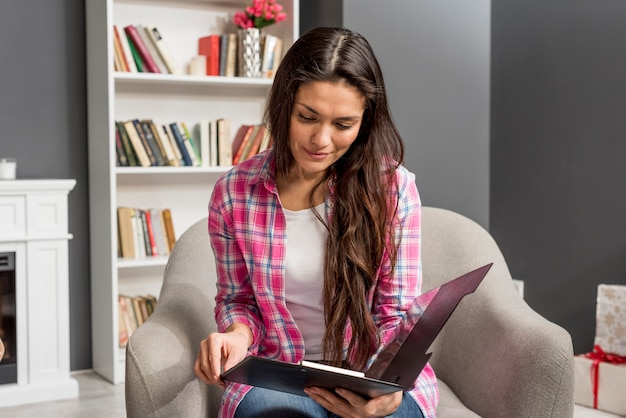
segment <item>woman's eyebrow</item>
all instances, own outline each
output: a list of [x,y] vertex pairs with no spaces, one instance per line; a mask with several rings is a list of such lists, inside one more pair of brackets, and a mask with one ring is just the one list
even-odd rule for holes
[[[350,121],[359,120],[361,117],[361,115],[345,115],[347,116],[343,116],[333,119],[335,120]],[[318,112],[313,108],[301,102],[294,103],[303,107],[312,113],[319,116],[319,112]]]

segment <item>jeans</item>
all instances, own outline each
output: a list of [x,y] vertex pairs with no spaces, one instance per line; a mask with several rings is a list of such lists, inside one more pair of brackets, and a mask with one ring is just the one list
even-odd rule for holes
[[[262,388],[255,387],[247,393],[239,405],[235,414],[235,418],[293,418],[297,417],[310,418],[336,418],[337,416],[329,412],[310,398]],[[387,417],[396,418],[423,418],[423,415],[418,405],[409,394],[404,392],[401,404],[395,412]]]

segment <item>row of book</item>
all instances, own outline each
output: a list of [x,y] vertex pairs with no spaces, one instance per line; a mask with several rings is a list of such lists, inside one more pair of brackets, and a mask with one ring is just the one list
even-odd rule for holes
[[[235,76],[239,75],[239,57],[238,50],[240,42],[237,34],[231,33],[226,34],[212,34],[199,38],[198,43],[198,56],[193,59],[190,65],[190,73],[196,75],[204,74],[214,76]],[[269,34],[263,34],[261,40],[259,52],[259,61],[261,64],[261,77],[272,78],[282,59],[283,47],[283,39],[277,36]]]
[[122,348],[126,347],[129,339],[133,332],[146,321],[156,308],[157,304],[157,299],[154,295],[136,296],[120,295],[118,297],[119,335],[119,346]]
[[117,210],[118,232],[118,256],[122,258],[130,258],[134,259],[155,256],[168,256],[173,248],[176,238],[170,209],[141,209],[124,206],[119,206]]
[[130,25],[124,26],[122,31],[117,25],[113,25],[114,67],[116,71],[125,72],[145,72],[169,74],[182,74],[183,70],[175,58],[166,42],[161,35],[157,27],[153,25]]
[[239,128],[232,142],[232,163],[235,165],[266,149],[271,146],[271,138],[264,124],[255,124],[251,125],[243,124]]
[[[116,133],[116,157],[118,166],[209,166],[211,159],[208,138],[197,138],[200,134],[199,132],[195,137],[184,122],[173,122],[165,124],[156,123],[150,119],[134,119],[115,122]],[[229,130],[228,121],[224,119],[216,121],[213,134],[217,145],[220,139],[216,137],[221,134],[221,142],[228,142]],[[224,165],[231,165],[232,161],[225,157],[223,159]],[[219,127],[221,132],[216,131]],[[217,149],[213,152],[218,153]]]
[[[155,25],[131,24],[121,28],[117,25],[113,25],[113,35],[114,69],[119,72],[145,72],[167,74],[184,74],[184,69],[176,59],[169,46]],[[198,39],[198,55],[192,58],[189,67],[189,73],[195,75],[226,76],[238,76],[238,50],[240,42],[236,33],[224,33],[206,35]],[[269,34],[263,34],[259,51],[262,77],[272,78],[282,59],[283,47],[283,38]]]

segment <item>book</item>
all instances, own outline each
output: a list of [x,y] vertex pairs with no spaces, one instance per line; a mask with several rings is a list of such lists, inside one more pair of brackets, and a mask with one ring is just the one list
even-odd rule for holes
[[141,36],[137,28],[133,25],[128,25],[123,28],[125,32],[137,51],[141,59],[142,68],[143,68],[148,72],[156,73],[160,73],[159,68],[151,55]]
[[117,27],[117,25],[114,25],[115,30],[117,31],[125,60],[129,72],[135,73],[139,71],[138,70],[135,59],[131,50],[129,42],[128,37],[125,32]]
[[135,258],[142,258],[146,257],[147,253],[145,242],[144,228],[140,210],[131,207],[132,213],[132,219],[134,239],[133,241],[135,246]]
[[[120,294],[118,297],[118,302],[120,315],[127,333],[127,338],[130,338],[133,332],[137,329],[138,325],[134,315],[134,311],[132,309],[132,301],[131,297],[124,295]],[[122,341],[120,341],[120,345],[122,348]]]
[[138,129],[141,129],[150,148],[155,158],[157,166],[163,166],[168,165],[167,157],[163,148],[159,141],[155,137],[151,128],[150,124],[144,120],[137,120],[138,124]]
[[261,124],[255,126],[255,130],[253,131],[249,141],[243,153],[240,161],[244,161],[257,153],[262,139],[264,134],[265,126]]
[[123,123],[119,121],[115,121],[116,133],[119,134],[129,166],[137,166],[141,164],[137,161],[137,157],[132,144],[129,138]]
[[162,210],[163,220],[164,222],[166,235],[169,246],[170,253],[173,249],[176,241],[176,237],[172,217],[171,210],[166,208]]
[[162,132],[164,138],[169,140],[170,144],[175,156],[175,161],[174,165],[181,166],[185,165],[180,149],[179,149],[173,134],[169,125],[163,124],[162,126],[160,123],[159,127]]
[[172,134],[175,139],[178,148],[182,156],[183,161],[185,166],[192,166],[193,164],[192,160],[187,149],[187,147],[184,142],[184,138],[178,126],[178,122],[173,122],[168,125]]
[[220,44],[220,35],[215,34],[205,36],[198,38],[198,55],[205,56],[206,58],[206,75],[215,76],[219,76],[219,66]]
[[228,50],[228,34],[221,34],[220,37],[219,70],[218,74],[221,76],[225,76],[226,72],[227,48]]
[[139,120],[137,119],[130,120],[131,121],[136,133],[139,138],[142,145],[145,150],[150,162],[150,166],[155,166],[159,165],[158,161],[155,154],[154,145],[149,142],[144,132],[144,130]]
[[229,119],[225,118],[221,118],[216,121],[217,129],[218,160],[218,166],[228,166],[232,165],[232,148],[230,138],[230,123]]
[[462,298],[475,291],[491,267],[490,263],[445,283],[415,298],[406,315],[396,327],[396,333],[392,341],[383,348],[365,373],[308,361],[297,363],[290,363],[253,356],[249,356],[233,367],[222,374],[222,379],[303,396],[308,396],[303,392],[306,387],[317,386],[333,391],[337,388],[344,388],[369,398],[413,388],[416,380],[432,355],[428,349],[458,305]]
[[254,125],[250,125],[243,124],[239,128],[232,142],[232,148],[231,152],[233,156],[232,160],[232,164],[235,165],[239,162],[244,149],[249,139],[254,128]]
[[154,230],[154,224],[152,218],[152,214],[151,210],[142,210],[142,218],[144,222],[145,233],[147,236],[146,244],[149,251],[149,255],[154,256],[158,256],[159,252],[157,246],[156,236]]
[[[251,125],[251,129],[244,140],[239,148],[238,155],[239,153],[238,163],[246,160],[259,129],[259,125]],[[233,164],[235,164],[235,158],[233,158]]]
[[151,160],[138,133],[132,120],[122,122],[123,127],[129,138],[138,160],[140,165],[144,167],[152,166]]
[[122,304],[118,302],[118,319],[119,347],[122,348],[126,347],[129,337],[129,331],[126,326],[126,322],[124,318],[124,314]]
[[170,140],[169,139],[164,132],[162,128],[156,124],[150,119],[143,119],[141,123],[146,123],[149,127],[155,139],[159,146],[162,151],[165,161],[165,165],[175,166],[179,165]]
[[237,34],[233,33],[229,33],[226,53],[226,57],[225,76],[229,77],[233,77],[236,75],[237,63]]
[[114,49],[115,59],[117,60],[117,64],[119,68],[119,71],[126,72],[130,71],[124,51],[122,45],[117,25],[113,25],[113,31]]
[[148,30],[143,24],[139,24],[135,26],[137,30],[138,35],[141,37],[144,44],[154,62],[158,68],[160,73],[165,74],[169,73],[168,69],[160,55],[155,45],[148,34]]
[[264,135],[261,141],[261,143],[259,147],[258,153],[262,152],[269,148],[271,145],[271,137],[268,129],[266,128],[264,132]]
[[262,77],[268,78],[272,78],[280,62],[280,59],[282,55],[282,39],[276,36],[267,33],[264,37],[263,53],[261,67]]
[[117,207],[118,235],[121,248],[120,254],[124,258],[136,258],[135,250],[133,228],[133,222],[132,218],[133,216],[132,209],[128,207]]
[[147,72],[147,69],[145,69],[141,55],[127,33],[125,31],[124,33],[128,42],[129,48],[133,57],[133,59],[137,68],[137,72]]
[[251,145],[249,149],[244,154],[241,161],[244,161],[251,157],[255,155],[259,152],[260,146],[264,138],[266,133],[266,129],[265,125],[261,124],[262,125],[258,125],[258,129],[255,136],[253,141],[251,137]]
[[116,128],[115,135],[116,152],[117,160],[117,166],[128,166],[129,162],[124,149],[119,131]]
[[168,45],[161,35],[159,31],[155,25],[146,25],[145,29],[148,35],[152,42],[155,46],[158,53],[168,70],[172,74],[182,74],[181,68],[175,58]]
[[215,167],[218,166],[218,144],[217,125],[217,121],[212,119],[209,123],[209,146],[210,150],[209,153],[210,157],[210,161],[209,166]]
[[199,151],[199,147],[195,142],[195,140],[191,133],[187,127],[185,122],[180,122],[180,126],[184,135],[185,143],[188,147],[188,151],[192,160],[194,166],[202,166],[201,156]]
[[202,120],[196,124],[195,129],[195,134],[194,136],[198,138],[200,157],[201,162],[203,167],[210,167],[210,141],[209,120]]
[[162,214],[161,215],[162,210],[154,209],[149,209],[150,217],[152,224],[153,233],[155,241],[156,247],[156,255],[161,256],[166,256],[170,253]]

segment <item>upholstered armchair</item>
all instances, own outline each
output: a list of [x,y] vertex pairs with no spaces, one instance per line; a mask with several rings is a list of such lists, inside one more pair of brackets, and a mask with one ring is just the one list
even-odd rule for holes
[[[475,293],[463,299],[431,348],[433,352],[431,363],[439,379],[441,397],[438,411],[439,417],[571,417],[573,413],[573,351],[571,337],[564,329],[542,317],[528,306],[517,292],[502,254],[489,233],[470,219],[448,210],[426,207],[423,211],[423,291],[427,290],[491,261],[494,265]],[[193,367],[200,341],[215,328],[213,312],[215,289],[215,269],[205,218],[189,228],[177,242],[168,262],[156,312],[129,339],[126,356],[126,403],[128,417],[216,417],[221,395],[220,389],[205,385],[194,376]]]

